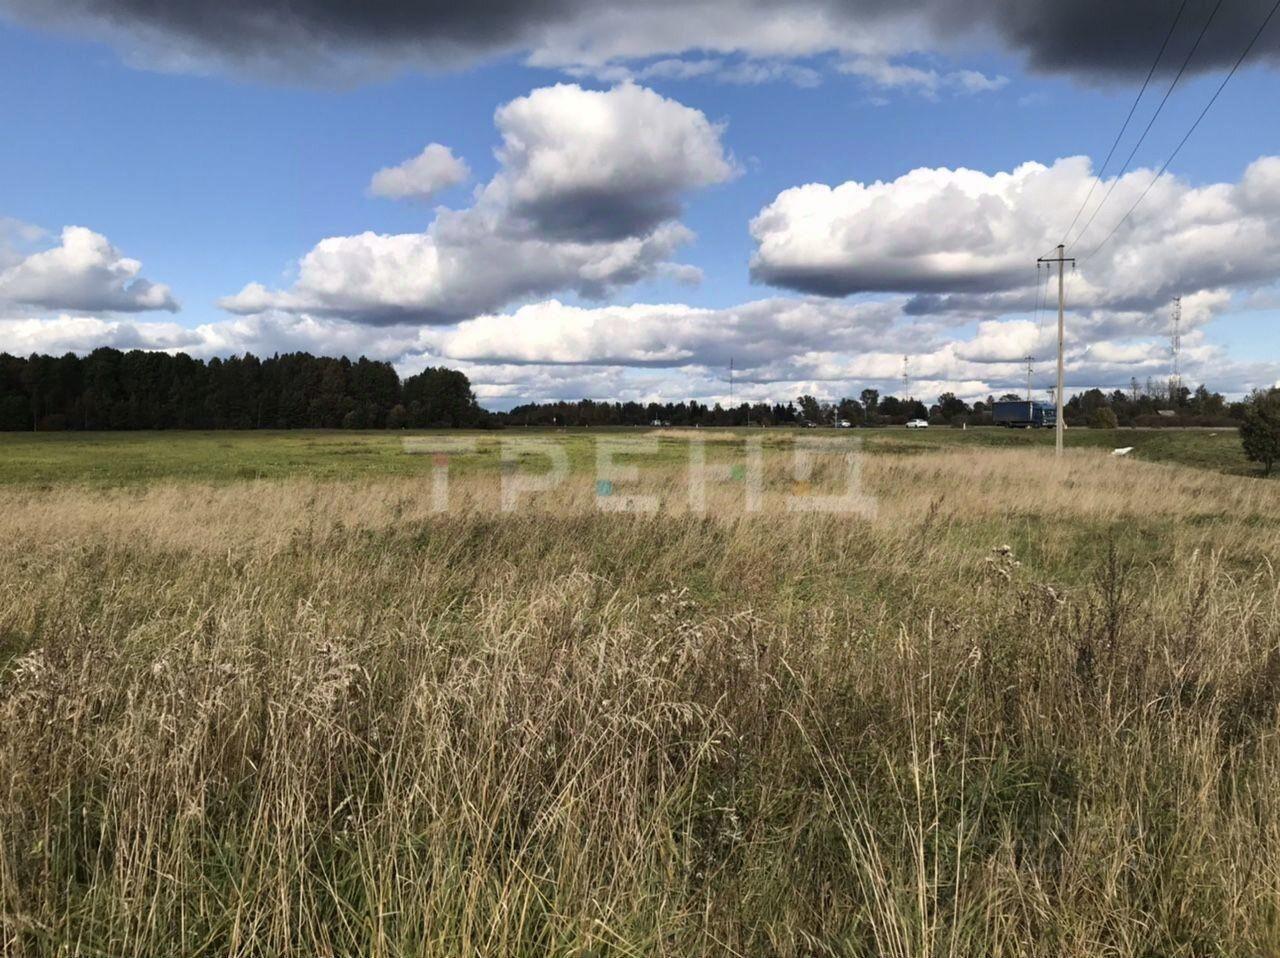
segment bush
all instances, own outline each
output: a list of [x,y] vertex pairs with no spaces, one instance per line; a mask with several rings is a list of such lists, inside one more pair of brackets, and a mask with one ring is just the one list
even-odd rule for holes
[[1103,406],[1095,409],[1089,419],[1089,427],[1095,429],[1115,429],[1119,426],[1115,412],[1108,407]]
[[386,428],[391,429],[404,429],[408,422],[408,413],[403,405],[398,404],[389,409],[386,419]]
[[1280,389],[1272,389],[1266,392],[1256,392],[1247,410],[1240,431],[1245,454],[1249,460],[1262,463],[1266,474],[1270,474],[1273,463],[1280,459]]

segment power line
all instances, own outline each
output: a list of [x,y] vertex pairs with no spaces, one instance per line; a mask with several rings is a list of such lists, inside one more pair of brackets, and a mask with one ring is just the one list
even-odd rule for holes
[[1280,7],[1280,0],[1276,1],[1253,36],[1202,110],[1175,148],[1138,198],[1102,241],[1081,260],[1087,259],[1097,253],[1115,234],[1128,219],[1167,170],[1169,166],[1189,139],[1228,83],[1237,71]]
[[1041,280],[1041,262],[1037,260],[1037,286],[1036,307],[1034,316],[1037,326],[1037,343],[1040,336],[1043,332],[1044,322],[1044,310],[1047,305],[1047,296],[1050,277],[1047,267],[1043,273],[1043,280]]
[[1163,97],[1139,138],[1131,150],[1119,172],[1115,176],[1103,198],[1069,246],[1073,247],[1081,241],[1099,212],[1105,205],[1160,114],[1176,86],[1188,67],[1196,51],[1224,0],[1218,0],[1201,29],[1194,43],[1184,59],[1183,63],[1166,90]]
[[1149,84],[1187,5],[1188,0],[1183,0],[1153,62],[1151,67],[1138,92],[1119,131],[1116,136],[1102,164],[1096,172],[1084,200],[1063,235],[1064,244],[1079,219],[1099,183],[1135,112],[1137,107]]
[[[1041,262],[1038,260],[1036,264],[1037,276],[1036,282],[1035,309],[1033,315],[1033,320],[1036,326],[1034,342],[1035,346],[1039,347],[1044,328],[1044,308],[1047,303],[1047,293],[1050,276],[1048,269],[1043,270],[1043,282],[1042,278]],[[1030,383],[1032,372],[1030,365],[1033,361],[1033,357],[1028,356],[1028,383]],[[1030,385],[1028,385],[1028,398],[1030,398]]]

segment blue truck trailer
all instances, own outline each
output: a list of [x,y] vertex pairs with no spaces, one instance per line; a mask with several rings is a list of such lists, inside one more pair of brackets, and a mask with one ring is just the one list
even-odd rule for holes
[[993,422],[998,425],[1010,428],[1053,428],[1056,424],[1056,407],[1052,404],[1041,401],[1007,400],[994,403],[992,411]]

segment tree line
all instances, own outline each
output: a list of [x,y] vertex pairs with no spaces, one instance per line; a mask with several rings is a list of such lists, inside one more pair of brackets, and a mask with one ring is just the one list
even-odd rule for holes
[[292,353],[261,359],[250,354],[202,361],[183,354],[101,348],[82,357],[69,353],[63,356],[33,355],[24,359],[0,352],[0,430],[240,429],[457,427],[482,426],[488,414],[478,405],[467,377],[456,369],[429,368],[402,381],[390,363]]
[[[14,356],[0,352],[0,430],[62,430],[358,428],[679,426],[893,425],[920,418],[939,425],[989,425],[995,396],[969,404],[948,391],[931,403],[883,394],[871,388],[833,402],[805,395],[783,403],[626,402],[584,400],[523,404],[501,414],[481,409],[466,375],[441,366],[401,379],[389,362],[288,353],[261,359],[251,354],[202,361],[187,355],[103,347],[88,354]],[[1064,418],[1070,426],[1150,425],[1233,425],[1243,421],[1249,402],[1230,403],[1202,385],[1193,390],[1162,383],[1132,381],[1128,390],[1089,390],[1069,398]],[[1024,395],[1009,393],[999,399],[1023,399]]]
[[[811,424],[821,426],[867,426],[900,425],[912,419],[924,419],[935,425],[992,425],[992,408],[997,401],[1026,400],[1026,394],[1008,393],[969,403],[946,391],[929,404],[919,399],[884,395],[870,387],[857,395],[830,402],[805,394],[785,403],[743,403],[730,406],[692,402],[663,403],[615,402],[588,400],[536,403],[517,406],[499,418],[506,425],[583,427],[659,425],[682,426],[778,426]],[[1064,408],[1064,420],[1071,426],[1094,426],[1107,423],[1124,426],[1203,425],[1238,426],[1249,405],[1248,401],[1229,403],[1223,396],[1202,385],[1194,389],[1150,382],[1143,386],[1134,381],[1129,390],[1102,391],[1094,388],[1070,397]]]

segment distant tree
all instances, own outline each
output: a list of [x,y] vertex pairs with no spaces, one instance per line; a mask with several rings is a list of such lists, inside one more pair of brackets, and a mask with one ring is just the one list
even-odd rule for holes
[[1266,391],[1257,391],[1252,396],[1240,429],[1241,438],[1245,454],[1249,460],[1263,464],[1265,474],[1270,474],[1273,463],[1280,459],[1280,389],[1274,388]]
[[853,425],[861,425],[865,420],[865,415],[863,407],[857,400],[847,397],[840,400],[838,407],[838,415],[840,419],[848,422]]
[[970,412],[969,406],[953,393],[947,392],[939,396],[936,408],[939,417],[946,422],[958,422]]
[[873,421],[879,412],[879,407],[880,395],[879,391],[873,388],[866,388],[861,391],[859,398],[867,416],[868,421]]
[[1097,406],[1090,415],[1088,424],[1090,428],[1097,429],[1114,429],[1118,428],[1118,421],[1115,412],[1107,406]]
[[823,421],[822,405],[816,398],[808,395],[804,395],[797,398],[796,402],[800,408],[800,412],[804,419],[810,422],[818,423]]
[[[459,371],[433,366],[405,380],[402,391],[405,404],[409,412],[409,423],[415,427],[459,427],[476,425],[480,417],[479,408],[467,377]],[[579,422],[571,424],[597,425],[602,417],[595,403],[584,401],[578,408]]]

